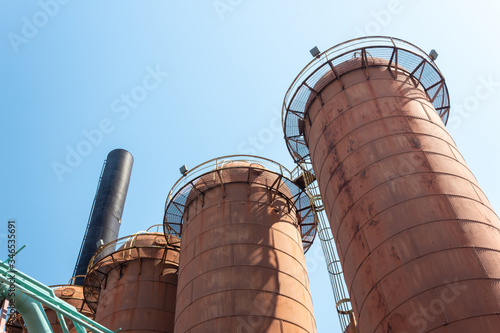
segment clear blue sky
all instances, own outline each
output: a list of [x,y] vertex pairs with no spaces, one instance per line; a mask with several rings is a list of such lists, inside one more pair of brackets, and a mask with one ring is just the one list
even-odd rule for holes
[[[168,192],[180,175],[178,169],[183,163],[192,166],[221,155],[252,153],[273,159],[292,169],[293,163],[287,151],[279,125],[282,100],[293,79],[311,59],[309,51],[315,44],[322,50],[360,35],[389,35],[405,39],[428,51],[433,48],[440,52],[437,62],[447,81],[453,108],[449,128],[461,152],[496,210],[500,212],[499,140],[500,65],[498,40],[500,5],[492,0],[462,1],[363,0],[354,2],[261,0],[179,1],[96,1],[56,0],[26,1],[3,0],[0,4],[0,93],[2,170],[0,176],[0,253],[6,258],[7,219],[17,219],[19,244],[28,244],[18,258],[18,268],[48,285],[66,283],[72,274],[102,165],[108,152],[115,148],[125,148],[135,156],[135,162],[120,235],[124,236],[162,222],[164,203]],[[307,255],[318,332],[339,332],[331,291],[320,248],[317,243]],[[69,150],[79,150],[87,154],[80,159],[66,160]],[[95,143],[85,145],[86,135],[91,135]]]

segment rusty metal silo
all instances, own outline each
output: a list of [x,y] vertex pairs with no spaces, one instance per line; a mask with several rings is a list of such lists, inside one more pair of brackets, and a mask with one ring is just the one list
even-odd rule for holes
[[434,62],[434,56],[429,56],[417,47],[404,41],[387,37],[369,37],[354,40],[338,45],[321,54],[302,71],[288,91],[284,101],[283,124],[288,148],[296,162],[302,165],[310,165],[318,183],[343,268],[346,282],[360,333],[385,332],[497,332],[500,322],[500,222],[445,127],[449,110],[449,98],[444,79]]
[[176,236],[168,235],[158,231],[159,224],[154,232],[144,232],[121,238],[100,248],[91,260],[84,285],[84,293],[85,299],[90,308],[95,314],[95,320],[101,324],[114,330],[121,328],[120,332],[142,332],[173,333],[180,241]]
[[[81,313],[91,319],[94,319],[94,314],[85,302],[83,291],[83,286],[79,285],[75,285],[75,276],[65,285],[61,285],[51,286],[56,296],[65,301],[77,309]],[[63,333],[64,331],[59,322],[56,312],[49,308],[44,307],[45,312],[50,322],[52,329],[54,333]],[[77,331],[72,322],[69,318],[66,322],[67,327],[70,333],[76,333]]]
[[291,181],[291,175],[284,167],[270,160],[253,156],[227,156],[209,161],[191,170],[179,180],[170,193],[166,206],[164,223],[166,232],[176,232],[182,239],[176,311],[175,333],[225,332],[316,332],[304,255],[304,251],[310,246],[315,234],[314,218],[308,197],[302,188]]

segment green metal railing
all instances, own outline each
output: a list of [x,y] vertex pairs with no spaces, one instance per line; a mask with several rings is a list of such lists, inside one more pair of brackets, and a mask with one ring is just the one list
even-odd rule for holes
[[8,298],[11,302],[16,304],[16,308],[23,317],[27,325],[28,329],[32,328],[34,332],[53,332],[48,319],[42,306],[44,306],[55,311],[63,332],[69,333],[65,318],[71,320],[75,328],[78,333],[87,333],[87,330],[96,333],[114,333],[108,329],[78,312],[74,307],[57,297],[52,289],[27,275],[21,272],[16,269],[12,269],[6,262],[0,261],[0,299],[4,299]]

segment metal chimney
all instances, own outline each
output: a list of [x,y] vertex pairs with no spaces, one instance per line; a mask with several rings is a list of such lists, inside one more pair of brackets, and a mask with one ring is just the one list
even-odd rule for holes
[[[130,152],[122,149],[115,149],[109,153],[107,158],[104,164],[97,191],[93,204],[90,217],[74,271],[73,276],[86,275],[88,263],[98,248],[98,243],[106,244],[117,239],[121,222],[123,210],[128,189],[133,162],[133,157]],[[84,277],[77,277],[75,281],[75,285],[82,285]]]

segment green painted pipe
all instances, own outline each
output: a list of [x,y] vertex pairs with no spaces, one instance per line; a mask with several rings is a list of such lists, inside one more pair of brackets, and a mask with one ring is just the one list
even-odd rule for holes
[[49,333],[53,333],[49,321],[41,304],[30,297],[18,291],[14,292],[14,297],[9,297],[9,285],[1,284],[0,298],[8,298],[11,304],[15,304],[16,310],[21,314],[29,332]]
[[[25,274],[15,269],[11,269],[8,265],[0,260],[0,297],[7,298],[9,287],[11,282],[9,278],[11,275],[15,275],[15,286],[16,292],[14,299],[19,298],[20,302],[26,302],[26,308],[33,315],[33,319],[42,321],[40,328],[32,331],[38,333],[52,332],[49,324],[47,331],[42,327],[44,322],[49,323],[43,309],[42,304],[58,313],[58,318],[64,330],[64,317],[70,319],[78,333],[86,333],[85,328],[96,333],[112,333],[114,332],[79,313],[75,308],[62,300],[56,297],[53,290]],[[18,295],[19,293],[25,296],[29,301]]]

